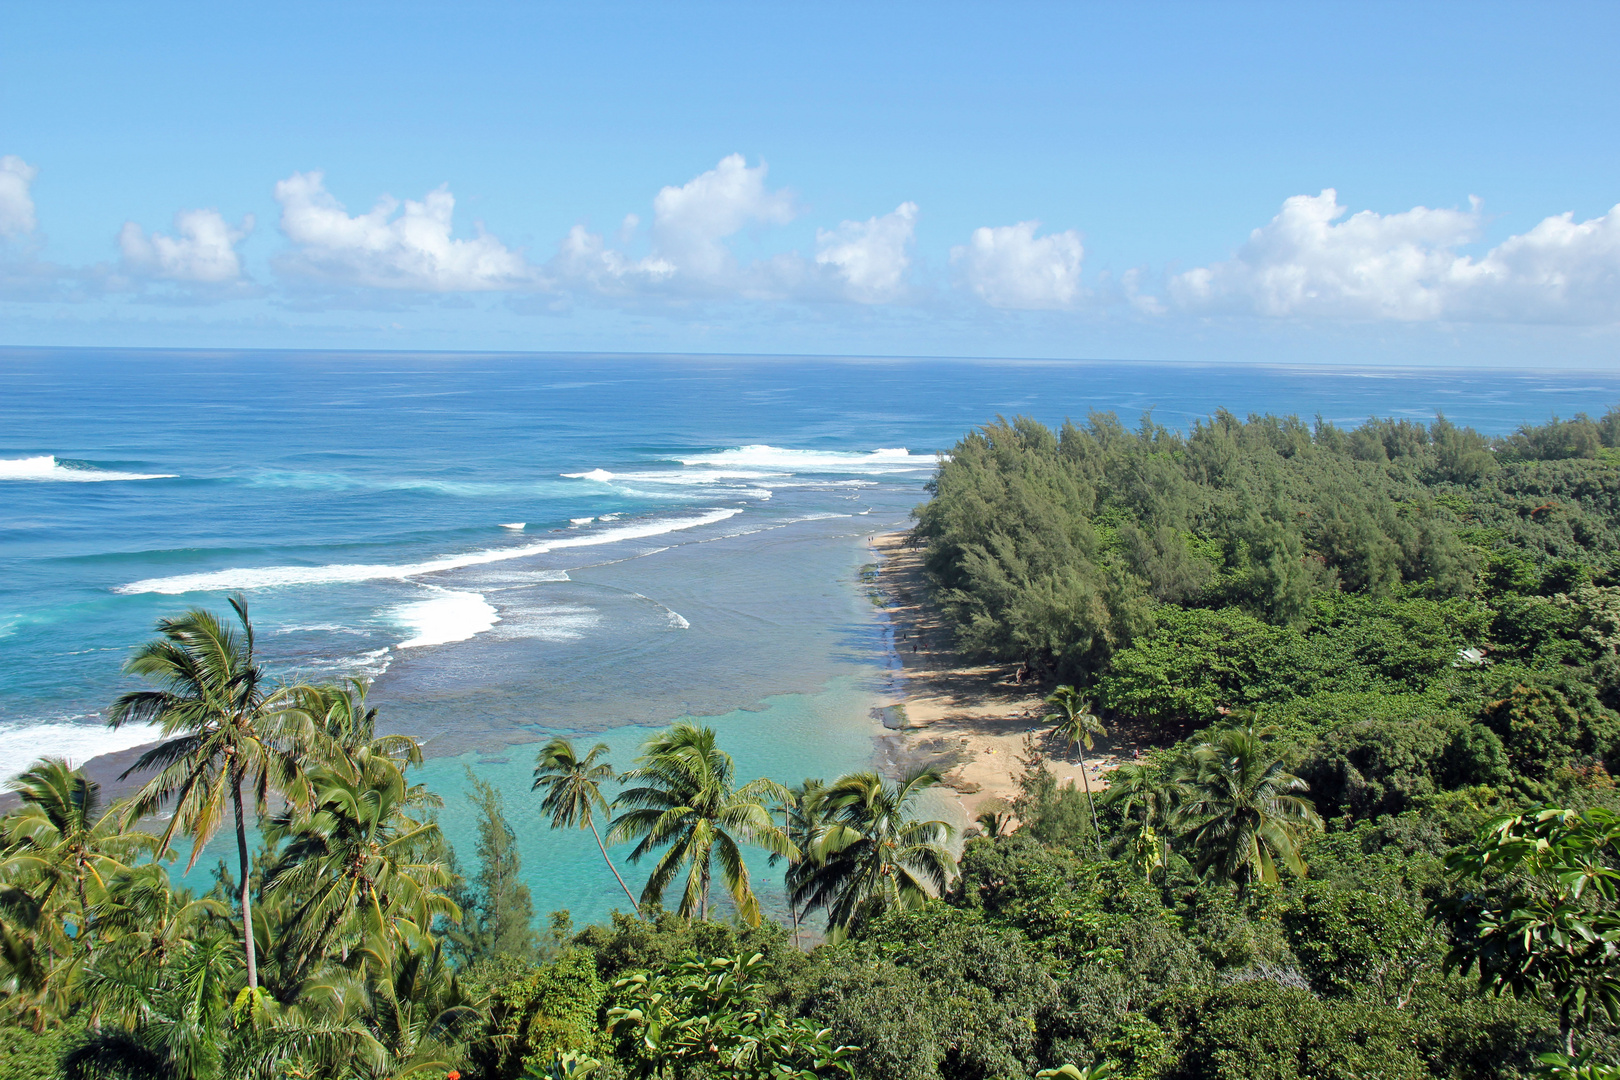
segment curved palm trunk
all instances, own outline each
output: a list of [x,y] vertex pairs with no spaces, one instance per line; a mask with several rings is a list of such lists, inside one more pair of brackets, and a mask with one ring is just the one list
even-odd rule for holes
[[610,870],[618,881],[632,905],[632,909],[635,913],[640,914],[639,901],[632,895],[627,885],[609,857],[604,844],[592,818],[587,817],[587,822]]
[[[784,876],[784,885],[793,925],[792,941],[796,951],[800,950],[800,920],[790,881],[794,864],[790,862]],[[791,827],[790,810],[784,806],[784,835]]]
[[243,802],[241,789],[242,777],[239,773],[233,777],[232,789],[239,856],[240,882],[240,899],[242,910],[247,986],[254,991],[258,988],[256,964],[256,949],[253,930],[250,871]]
[[1095,808],[1089,783],[1089,776],[1084,754],[1084,749],[1077,741],[1076,748],[1080,761],[1082,772],[1082,779],[1088,803],[1094,835],[1099,854],[1103,853],[1100,837],[1100,830],[1096,819]]

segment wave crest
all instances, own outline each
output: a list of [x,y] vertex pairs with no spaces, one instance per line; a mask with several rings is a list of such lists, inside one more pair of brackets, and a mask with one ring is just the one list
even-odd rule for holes
[[86,465],[64,464],[51,454],[17,459],[0,459],[0,481],[93,482],[132,481],[172,478],[177,474],[146,474],[100,469]]
[[114,591],[121,594],[153,593],[174,595],[191,592],[242,590],[298,585],[348,583],[376,580],[403,580],[435,573],[538,555],[561,549],[609,544],[621,541],[644,538],[713,524],[742,513],[741,508],[727,508],[689,517],[655,519],[600,531],[546,540],[521,546],[476,551],[408,564],[332,564],[321,566],[280,566],[230,569],[146,579],[117,587]]
[[741,468],[764,468],[796,473],[884,473],[932,470],[937,463],[934,455],[911,454],[907,448],[881,448],[867,452],[790,449],[763,444],[754,444],[677,459],[681,464]]

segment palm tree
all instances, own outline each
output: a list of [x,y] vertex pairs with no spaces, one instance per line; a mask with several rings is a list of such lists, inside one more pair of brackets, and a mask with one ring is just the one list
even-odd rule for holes
[[298,761],[315,736],[307,719],[290,707],[286,694],[270,691],[265,673],[254,656],[254,636],[244,598],[234,595],[229,601],[241,626],[239,631],[199,608],[157,623],[159,637],[137,648],[124,670],[161,684],[161,689],[134,691],[121,695],[107,714],[113,728],[132,721],[159,724],[165,741],[143,754],[120,778],[151,769],[159,770],[130,800],[123,816],[126,822],[154,812],[173,797],[175,810],[159,844],[166,850],[176,830],[188,832],[194,840],[188,871],[219,827],[227,798],[234,809],[247,983],[253,989],[258,985],[251,901],[251,881],[243,784],[252,787],[256,812],[265,814],[272,789],[298,802],[307,794]]
[[[800,915],[795,893],[812,869],[804,858],[804,854],[822,823],[822,798],[826,785],[819,778],[808,778],[787,791],[778,806],[783,816],[783,828],[789,839],[801,855],[791,861],[784,880],[793,926],[793,938],[795,949],[799,947]],[[774,867],[781,856],[773,854],[767,862]]]
[[1306,782],[1286,770],[1267,742],[1270,732],[1249,726],[1227,730],[1197,748],[1183,770],[1184,800],[1178,815],[1190,828],[1191,843],[1198,855],[1198,873],[1212,872],[1219,881],[1277,881],[1276,860],[1281,860],[1300,876],[1306,869],[1298,850],[1306,833],[1322,828],[1313,804],[1293,793],[1309,791]]
[[207,924],[228,917],[229,907],[210,897],[195,898],[187,889],[174,890],[165,864],[149,862],[133,868],[121,870],[108,877],[103,900],[92,908],[96,923],[111,939],[107,950],[115,959],[100,958],[97,963],[128,967],[162,968],[181,943],[199,936]]
[[481,1015],[451,970],[444,953],[442,941],[415,924],[402,924],[403,933],[387,947],[368,946],[364,1023],[381,1052],[372,1068],[355,1068],[355,1075],[366,1080],[388,1080],[409,1075],[438,1075],[448,1072],[456,1056],[457,1045]]
[[280,946],[295,957],[289,968],[295,978],[326,952],[333,939],[393,941],[402,934],[401,925],[427,926],[439,915],[458,920],[461,912],[445,893],[454,877],[439,856],[444,846],[437,822],[411,816],[416,807],[435,808],[443,803],[420,786],[408,786],[402,770],[386,759],[373,758],[357,778],[342,770],[319,767],[312,772],[314,794],[310,811],[289,807],[271,821],[270,841],[286,845],[264,880],[267,899],[290,898],[294,903]]
[[[75,924],[75,943],[93,949],[94,919],[91,896],[104,894],[109,874],[126,869],[124,861],[150,845],[152,836],[123,833],[114,811],[101,811],[100,785],[60,758],[42,758],[6,786],[23,799],[23,806],[5,820],[4,877],[11,882],[35,882],[42,890],[33,899],[42,913],[60,888],[66,888],[78,905],[71,921]],[[50,920],[60,929],[61,919]]]
[[946,846],[953,830],[942,820],[919,821],[911,816],[918,795],[939,782],[939,775],[924,768],[893,784],[871,771],[846,774],[824,791],[819,802],[824,818],[807,852],[814,865],[801,884],[796,897],[807,908],[826,908],[830,938],[841,938],[858,915],[871,915],[887,908],[911,909],[921,906],[929,896],[941,893],[956,874],[956,863]]
[[285,694],[294,707],[312,722],[316,730],[326,741],[324,757],[328,764],[343,767],[375,756],[386,758],[401,766],[422,764],[423,756],[420,744],[413,738],[400,734],[379,736],[375,733],[377,708],[367,706],[368,685],[360,679],[351,679],[336,685],[300,685],[290,688]]
[[998,797],[990,797],[979,804],[975,820],[987,837],[995,838],[1008,834],[1010,824],[1015,812],[1015,807],[1005,799]]
[[178,943],[177,949],[161,969],[115,964],[93,966],[83,977],[83,992],[93,1014],[121,1025],[93,1033],[63,1059],[63,1073],[72,1076],[116,1075],[170,1077],[180,1080],[209,1080],[226,1074],[221,1065],[230,1047],[227,1034],[232,1028],[232,988],[238,970],[234,944],[227,935],[217,933]]
[[632,905],[632,911],[639,911],[639,905],[610,858],[594,820],[595,811],[608,812],[608,805],[599,785],[615,778],[612,766],[605,761],[598,763],[597,759],[608,752],[607,744],[597,743],[582,760],[568,739],[556,736],[537,755],[532,790],[546,790],[541,806],[542,813],[551,813],[551,828],[589,827],[604,859]]
[[1093,735],[1108,733],[1099,718],[1090,712],[1090,703],[1083,700],[1073,686],[1061,685],[1045,701],[1058,711],[1043,718],[1045,722],[1053,723],[1055,733],[1077,749],[1081,767],[1082,779],[1090,811],[1098,850],[1102,853],[1102,846],[1084,753],[1094,748]]
[[732,757],[718,748],[711,728],[679,723],[645,741],[637,768],[624,775],[623,781],[640,785],[621,792],[612,806],[629,808],[611,824],[608,840],[639,840],[629,858],[635,863],[661,845],[669,846],[658,860],[642,894],[643,906],[659,901],[684,864],[689,868],[678,912],[682,917],[707,919],[713,864],[718,860],[722,879],[741,917],[752,925],[760,924],[760,905],[752,890],[740,846],[746,842],[791,859],[799,854],[785,832],[772,821],[766,799],[782,800],[787,790],[765,778],[736,789]]
[[1123,815],[1136,826],[1137,861],[1150,879],[1154,868],[1168,874],[1169,860],[1168,837],[1162,834],[1170,819],[1175,790],[1165,784],[1157,769],[1127,762],[1112,773],[1109,786],[1101,795],[1100,800],[1104,806],[1118,806]]

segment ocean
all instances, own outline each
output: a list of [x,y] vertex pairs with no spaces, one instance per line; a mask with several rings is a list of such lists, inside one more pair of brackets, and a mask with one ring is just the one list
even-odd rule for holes
[[568,907],[578,923],[606,916],[617,890],[587,833],[551,833],[528,790],[535,743],[558,731],[609,744],[614,764],[626,768],[649,730],[681,717],[703,717],[737,759],[741,779],[767,774],[786,783],[872,765],[881,731],[871,712],[892,694],[889,628],[860,583],[870,534],[905,527],[937,460],[967,430],[998,415],[1029,415],[1052,425],[1102,409],[1183,429],[1218,408],[1358,422],[1372,415],[1430,420],[1436,413],[1488,433],[1620,403],[1620,374],[864,358],[153,351],[0,349],[0,766],[12,774],[45,753],[82,761],[146,742],[144,729],[107,730],[100,715],[129,682],[119,664],[160,617],[197,605],[222,610],[231,591],[247,596],[265,661],[283,679],[368,678],[385,728],[422,738],[431,756],[422,778],[445,797],[442,824],[470,865],[472,819],[464,794],[469,768],[501,788],[539,911]]

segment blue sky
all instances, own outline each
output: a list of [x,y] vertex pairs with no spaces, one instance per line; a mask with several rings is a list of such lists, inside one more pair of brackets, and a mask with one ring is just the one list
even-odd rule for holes
[[907,4],[9,4],[0,60],[0,344],[932,354],[1234,361],[1612,366],[1620,338],[1620,4]]

